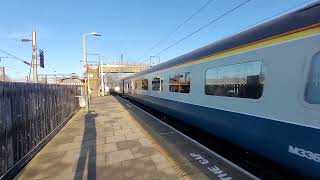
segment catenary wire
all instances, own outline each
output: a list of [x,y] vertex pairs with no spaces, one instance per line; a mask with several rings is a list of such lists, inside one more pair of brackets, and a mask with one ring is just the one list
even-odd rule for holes
[[29,66],[30,66],[32,65],[28,62],[24,60],[23,59],[16,56],[2,49],[0,49],[0,51],[6,54],[11,57],[13,58],[11,59],[15,59]]
[[214,19],[205,25],[201,27],[184,37],[180,39],[174,43],[160,51],[161,52],[156,53],[155,56],[159,55],[176,45],[188,38],[202,30],[208,27],[215,22],[222,18],[238,9],[244,5],[250,2],[252,0],[248,0],[234,7],[228,11],[224,13],[218,17]]
[[[270,20],[284,13],[286,13],[291,10],[303,5],[315,1],[313,0],[306,0],[308,1],[304,1],[286,9],[279,12],[258,22],[248,26],[235,33],[229,34],[231,35],[225,36],[227,37],[231,36],[240,32],[248,29],[252,27],[262,23]],[[164,49],[156,54],[157,55],[158,55],[164,52],[174,46],[186,39],[198,32],[205,28],[213,23],[212,20],[211,22],[200,28],[190,34]],[[244,5],[244,3],[248,3],[248,1],[247,1],[236,7],[238,7]],[[229,10],[227,13],[230,12]],[[233,9],[235,9],[234,7]]]
[[176,28],[163,38],[161,39],[157,42],[150,48],[144,53],[143,54],[142,56],[138,58],[138,59],[140,62],[142,58],[146,57],[147,54],[159,45],[165,40],[169,38],[170,37],[184,25],[188,22],[195,16],[198,14],[210,4],[214,1],[213,0],[209,0],[195,12],[186,19],[176,27]]

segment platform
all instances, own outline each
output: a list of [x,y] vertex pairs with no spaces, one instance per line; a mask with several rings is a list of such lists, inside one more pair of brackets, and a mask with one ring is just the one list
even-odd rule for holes
[[256,179],[255,177],[214,153],[181,134],[174,129],[161,122],[157,119],[129,102],[119,97],[108,96],[94,99],[90,107],[89,114],[81,109],[66,125],[32,160],[15,178],[21,180],[43,179],[47,180],[52,179],[123,179],[161,179],[165,180],[169,179],[222,179],[226,180],[235,179]]
[[96,98],[93,102],[87,115],[84,110],[80,110],[66,125],[40,152],[18,175],[15,179],[24,179],[28,180],[35,179],[129,179],[178,179],[184,177],[176,169],[172,168],[172,160],[162,154],[161,151],[155,143],[145,132],[130,114],[119,104],[115,98],[111,96],[100,98]]

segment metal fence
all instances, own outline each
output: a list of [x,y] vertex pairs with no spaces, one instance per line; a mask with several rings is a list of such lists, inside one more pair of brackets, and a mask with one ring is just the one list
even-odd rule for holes
[[79,109],[79,102],[76,96],[81,93],[79,91],[79,86],[75,85],[38,84],[32,83],[24,83],[0,82],[0,178],[18,164],[21,168],[26,164],[21,164],[22,160],[26,161],[25,163],[32,158],[41,147],[39,147],[42,143],[42,147],[52,136],[53,132],[65,124],[71,115]]

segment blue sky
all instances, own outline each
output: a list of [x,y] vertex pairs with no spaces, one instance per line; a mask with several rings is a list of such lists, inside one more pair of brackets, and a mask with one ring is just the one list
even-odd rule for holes
[[[31,60],[31,43],[21,43],[18,39],[31,37],[31,31],[36,30],[38,47],[45,51],[46,69],[40,69],[40,73],[51,73],[55,70],[62,73],[81,73],[82,46],[81,41],[82,34],[87,32],[96,31],[101,33],[102,37],[87,37],[87,43],[88,53],[99,53],[104,62],[109,63],[119,61],[120,55],[124,54],[125,61],[132,63],[143,63],[147,57],[153,55],[207,23],[245,0],[215,0],[208,6],[169,38],[140,59],[150,47],[173,31],[178,25],[205,4],[209,0],[91,0],[79,0],[75,1],[59,0],[50,1],[38,0],[1,0],[1,8],[0,49],[3,49],[17,56],[27,60]],[[307,0],[253,0],[244,6],[191,37],[170,49],[160,55],[161,61],[165,61],[210,43],[258,22],[290,7],[306,1]],[[6,66],[9,77],[18,78],[28,75],[29,67],[14,59],[4,59],[0,62],[0,66]],[[97,61],[99,57],[89,56],[88,61]],[[7,55],[0,53],[0,57]]]

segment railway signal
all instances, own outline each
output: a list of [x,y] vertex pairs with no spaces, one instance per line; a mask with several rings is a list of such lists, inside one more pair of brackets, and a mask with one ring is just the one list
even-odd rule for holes
[[40,63],[40,67],[44,68],[44,54],[43,50],[39,49]]

